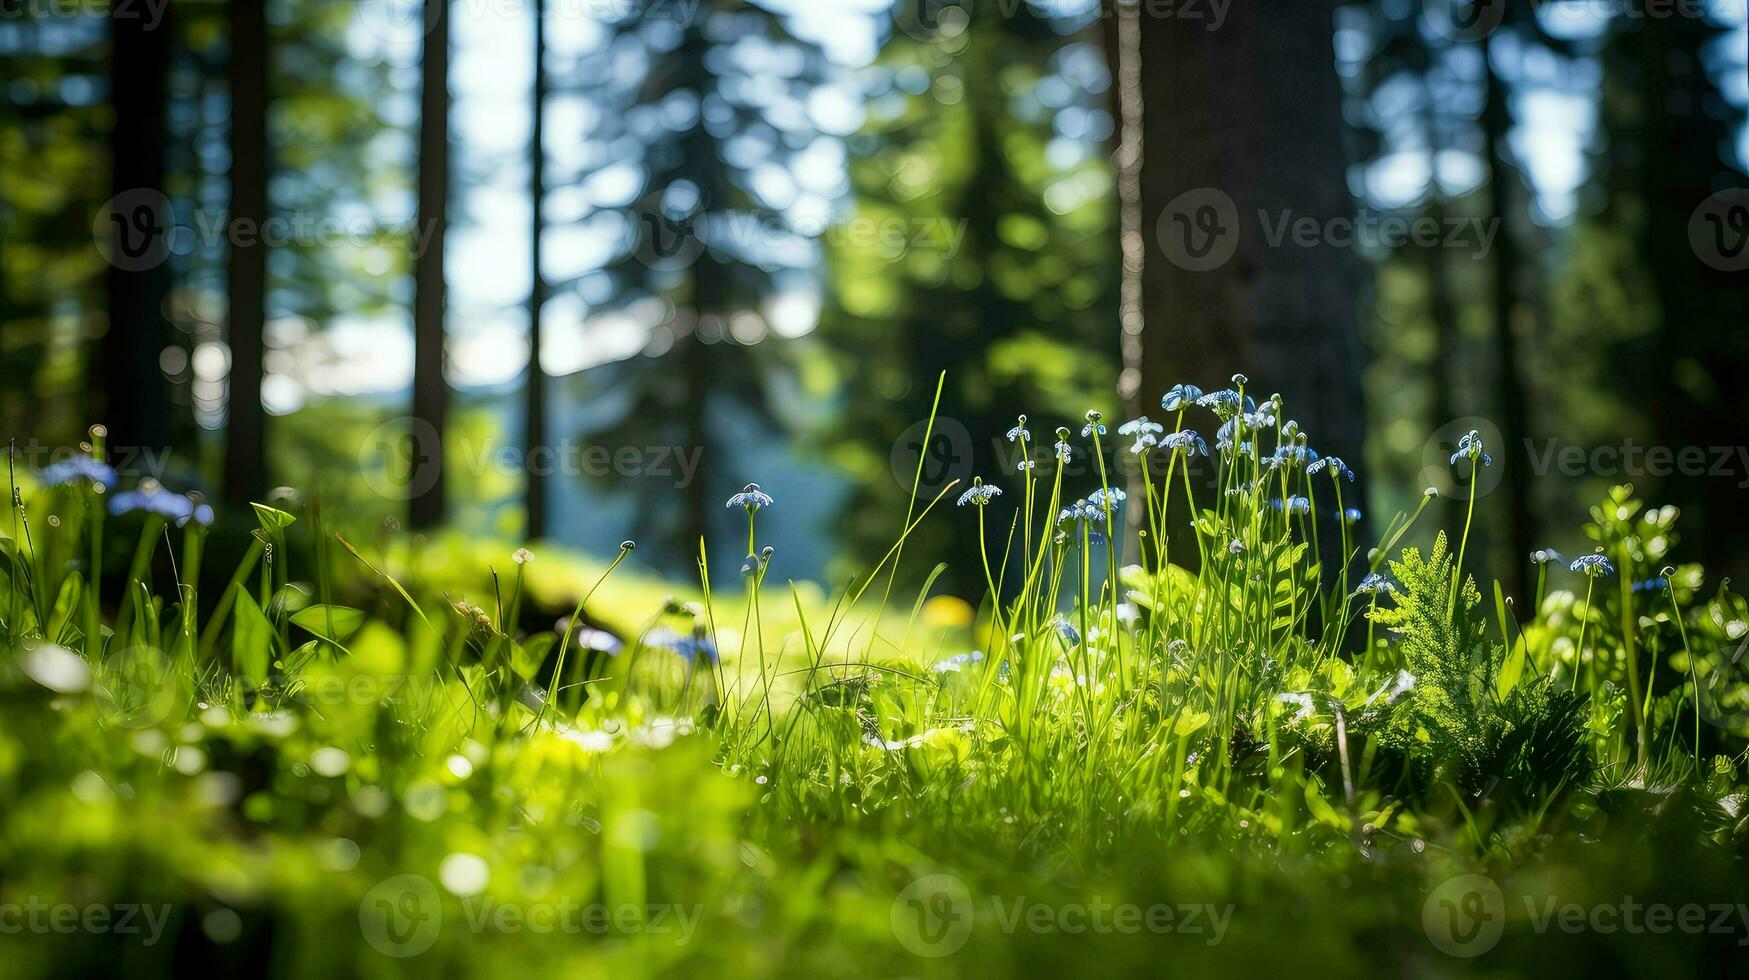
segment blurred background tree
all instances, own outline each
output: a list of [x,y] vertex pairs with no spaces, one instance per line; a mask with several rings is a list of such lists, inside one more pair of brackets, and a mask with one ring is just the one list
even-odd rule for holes
[[[288,485],[326,496],[335,521],[367,528],[411,516],[505,539],[533,533],[603,553],[633,534],[641,563],[688,575],[702,534],[725,576],[741,563],[726,496],[755,479],[779,497],[770,529],[785,576],[835,575],[879,557],[896,533],[920,460],[928,493],[955,479],[1011,480],[1017,459],[1002,435],[1024,411],[1039,443],[1087,409],[1155,414],[1161,389],[1180,380],[1214,388],[1244,370],[1258,395],[1281,390],[1319,449],[1359,461],[1370,511],[1412,508],[1429,482],[1451,491],[1448,443],[1482,419],[1499,443],[1480,544],[1511,585],[1530,546],[1584,551],[1575,504],[1624,479],[1698,514],[1695,552],[1727,570],[1746,567],[1744,317],[1746,32],[1742,5],[1568,4],[1505,0],[1321,0],[1284,11],[1088,0],[637,0],[618,5],[182,0],[109,9],[0,0],[0,417],[27,465],[104,420],[118,445],[149,450],[131,469],[236,505]],[[920,528],[907,560],[949,563],[948,588],[976,590],[975,527],[943,518]],[[1618,471],[1627,444],[1706,452],[1706,473],[1685,476],[1641,451],[1638,474]],[[1231,257],[1200,268],[1183,231],[1229,227]],[[934,444],[921,434],[942,371],[948,378]],[[1432,237],[1366,235],[1394,220],[1438,229]],[[1311,217],[1311,240],[1271,239],[1281,222]],[[1550,452],[1611,450],[1569,474]],[[1330,220],[1350,218],[1361,236],[1335,242]]]
[[[991,482],[1011,482],[1019,462],[1018,449],[1003,438],[1021,413],[1031,413],[1035,456],[1048,459],[1053,429],[1093,407],[1116,413],[1111,178],[1099,146],[1112,130],[1104,104],[1110,82],[1099,51],[1077,21],[1054,18],[1041,6],[1021,4],[1010,17],[995,6],[966,3],[898,11],[900,28],[869,73],[869,122],[853,142],[850,166],[853,195],[844,226],[827,257],[832,299],[820,331],[843,363],[844,388],[826,451],[855,479],[844,541],[859,561],[875,560],[890,547],[920,464],[925,476],[917,488],[924,504],[955,479],[963,490],[977,472]],[[938,520],[907,541],[907,552],[924,568],[946,561],[948,581],[964,593],[982,577],[975,523]],[[940,375],[948,376],[931,444],[922,445]],[[1097,486],[1098,472],[1082,469],[1075,484],[1082,494]]]

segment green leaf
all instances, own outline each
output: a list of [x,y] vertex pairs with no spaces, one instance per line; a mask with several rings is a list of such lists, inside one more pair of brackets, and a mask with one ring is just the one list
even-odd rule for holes
[[84,592],[84,585],[81,573],[74,571],[63,582],[44,634],[51,638],[57,639],[62,637],[62,632],[81,606]]
[[262,529],[271,536],[296,522],[295,516],[281,510],[259,503],[251,503]]
[[1348,823],[1324,797],[1321,791],[1321,781],[1314,777],[1307,780],[1305,787],[1305,799],[1310,813],[1316,820],[1339,830],[1348,831]]
[[1186,737],[1202,729],[1209,721],[1211,716],[1209,712],[1202,711],[1190,713],[1181,714],[1174,725],[1174,732],[1179,737]]
[[512,645],[511,658],[511,665],[514,672],[525,680],[532,681],[538,673],[540,668],[556,639],[554,634],[546,633],[532,637],[525,643]]
[[340,605],[330,604],[319,604],[309,606],[294,613],[290,618],[293,624],[325,640],[339,644],[362,626],[366,617],[363,611]]
[[274,629],[251,594],[246,590],[240,590],[237,597],[235,612],[236,621],[233,633],[233,665],[247,679],[257,685],[265,682],[271,659]]

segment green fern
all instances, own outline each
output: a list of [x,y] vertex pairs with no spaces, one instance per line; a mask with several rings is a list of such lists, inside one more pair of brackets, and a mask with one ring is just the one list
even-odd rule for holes
[[1391,605],[1376,609],[1373,620],[1399,634],[1407,668],[1416,681],[1396,720],[1408,752],[1430,762],[1472,796],[1511,795],[1533,800],[1581,780],[1588,765],[1581,741],[1583,699],[1540,678],[1520,683],[1503,697],[1498,690],[1505,649],[1485,636],[1485,621],[1475,613],[1482,596],[1472,577],[1463,579],[1454,603],[1450,603],[1455,571],[1445,535],[1441,533],[1425,560],[1418,549],[1409,547],[1391,568],[1401,585]]

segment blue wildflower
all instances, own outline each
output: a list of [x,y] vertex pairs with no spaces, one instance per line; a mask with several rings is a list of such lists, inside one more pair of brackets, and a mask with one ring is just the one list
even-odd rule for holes
[[1565,565],[1567,561],[1561,553],[1554,549],[1540,549],[1530,554],[1530,560],[1534,563],[1539,565],[1552,563]]
[[1139,456],[1144,454],[1149,450],[1158,446],[1160,441],[1153,435],[1145,432],[1137,434],[1135,441],[1130,448],[1131,453]]
[[1373,595],[1394,593],[1398,590],[1396,584],[1381,573],[1373,572],[1364,577],[1354,591],[1356,595],[1363,594]]
[[982,507],[1001,494],[1002,490],[997,487],[984,484],[981,478],[975,477],[973,485],[958,498],[957,505],[963,507],[968,505]]
[[1107,434],[1107,428],[1102,423],[1102,413],[1096,410],[1088,410],[1085,415],[1086,423],[1083,428],[1081,434],[1084,439],[1095,436],[1103,436]]
[[1592,578],[1606,576],[1614,574],[1614,569],[1606,556],[1602,554],[1592,554],[1583,556],[1573,561],[1569,567],[1571,572],[1580,573]]
[[62,486],[83,478],[106,489],[114,489],[119,478],[116,470],[104,463],[88,456],[76,456],[69,459],[52,464],[41,471],[39,477],[44,484],[50,486]]
[[1336,456],[1329,456],[1314,460],[1307,466],[1306,472],[1311,475],[1328,470],[1331,475],[1332,479],[1343,478],[1352,483],[1355,479],[1355,475],[1342,459]]
[[1460,439],[1456,451],[1450,456],[1450,463],[1455,465],[1461,458],[1469,458],[1473,463],[1478,459],[1483,466],[1492,466],[1492,457],[1484,451],[1482,442],[1478,430],[1472,430]]
[[1193,430],[1186,429],[1165,436],[1161,444],[1171,451],[1185,453],[1190,456],[1199,453],[1205,457],[1209,454],[1206,442]]
[[1256,430],[1268,429],[1275,425],[1277,418],[1269,406],[1265,408],[1247,412],[1238,416],[1241,424],[1248,428]]
[[1669,584],[1668,578],[1659,576],[1633,583],[1630,589],[1634,592],[1660,592],[1667,588]]
[[1062,510],[1058,516],[1058,526],[1060,531],[1077,537],[1085,531],[1090,542],[1098,543],[1104,541],[1103,531],[1107,514],[1102,509],[1086,499],[1080,499]]
[[1022,442],[1031,440],[1031,435],[1026,427],[1028,419],[1025,414],[1018,416],[1017,425],[1008,430],[1006,436],[1009,442]]
[[1017,472],[1026,473],[1034,470],[1036,463],[1029,459],[1020,461],[1017,465]]
[[653,632],[648,639],[648,645],[669,650],[689,661],[697,661],[702,659],[714,665],[719,662],[719,653],[715,645],[708,636],[696,631],[690,636],[682,636],[670,630],[664,630],[659,632]]
[[[180,525],[195,516],[195,503],[189,497],[166,490],[154,481],[144,480],[138,489],[114,494],[109,501],[109,509],[112,515],[123,515],[136,512],[141,512],[159,515]],[[211,509],[206,507],[206,520],[202,524],[211,524]]]
[[1198,402],[1204,395],[1203,390],[1196,386],[1184,384],[1176,384],[1162,397],[1161,404],[1163,409],[1170,412],[1176,412]]
[[1288,497],[1285,501],[1279,498],[1270,500],[1272,507],[1278,511],[1285,510],[1289,513],[1299,515],[1307,514],[1310,510],[1310,500],[1303,496],[1295,495]]
[[1210,409],[1223,419],[1229,419],[1241,412],[1253,412],[1256,408],[1255,401],[1249,396],[1242,396],[1238,391],[1231,389],[1225,389],[1199,396],[1195,402],[1198,406]]
[[730,509],[738,507],[744,508],[750,513],[764,507],[771,507],[774,503],[773,498],[762,491],[757,483],[750,483],[740,492],[731,496],[726,503],[726,507]]
[[954,673],[982,662],[985,658],[981,651],[972,651],[953,656],[940,661],[934,664],[931,669],[940,673]]
[[[1268,468],[1272,471],[1287,466],[1304,466],[1311,462],[1318,462],[1315,452],[1306,446],[1293,443],[1279,445],[1267,461]],[[1312,472],[1309,466],[1307,471]]]
[[1069,430],[1063,426],[1056,429],[1057,441],[1054,448],[1057,459],[1064,462],[1070,461],[1072,456],[1072,448],[1068,442]]
[[1053,622],[1052,626],[1069,646],[1076,646],[1082,641],[1079,632],[1062,617],[1058,616]]
[[1164,432],[1164,426],[1159,423],[1150,421],[1145,415],[1121,425],[1118,429],[1118,434],[1127,436],[1140,435],[1157,436]]
[[1087,499],[1088,505],[1101,513],[1116,509],[1128,497],[1123,490],[1114,487],[1109,489],[1103,488],[1093,492]]
[[1339,516],[1344,522],[1350,525],[1358,524],[1364,515],[1358,508],[1350,507],[1343,510]]

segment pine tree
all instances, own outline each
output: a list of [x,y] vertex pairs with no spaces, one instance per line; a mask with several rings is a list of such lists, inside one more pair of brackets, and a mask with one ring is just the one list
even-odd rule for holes
[[[584,139],[586,162],[580,174],[551,166],[551,186],[577,181],[598,209],[584,221],[596,233],[615,229],[622,247],[600,267],[549,284],[554,294],[577,289],[588,306],[583,335],[609,324],[630,325],[644,336],[643,353],[588,375],[612,387],[614,417],[584,436],[611,451],[625,447],[703,449],[699,470],[678,495],[671,481],[636,492],[638,525],[658,543],[658,558],[691,560],[726,497],[748,479],[728,467],[741,440],[784,428],[779,392],[789,374],[797,342],[773,334],[762,309],[785,285],[780,281],[794,254],[812,250],[806,221],[785,202],[786,171],[820,134],[805,105],[826,71],[822,51],[792,36],[775,13],[743,0],[712,0],[697,6],[632,2],[598,45],[552,78],[556,97],[580,97],[589,108],[583,132],[555,137]],[[629,477],[617,473],[609,485],[623,492]],[[775,191],[760,182],[762,176],[781,186]]]
[[[1017,478],[1015,448],[1002,439],[1021,413],[1031,413],[1036,437],[1096,406],[1113,418],[1120,407],[1114,394],[1118,351],[1110,169],[1098,150],[1113,128],[1102,94],[1109,83],[1098,49],[1085,39],[1065,40],[1059,24],[1025,3],[1008,15],[994,5],[968,4],[941,8],[929,25],[907,24],[889,40],[874,71],[871,120],[853,143],[851,227],[901,229],[906,241],[868,247],[849,236],[828,255],[833,294],[825,331],[840,356],[849,392],[831,446],[833,457],[858,477],[844,531],[857,559],[873,561],[890,546],[918,466],[924,502],[956,478],[963,490],[976,472],[995,484]],[[927,522],[906,541],[905,558],[924,568],[945,561],[944,585],[966,597],[982,590],[976,523],[947,518]],[[1066,160],[1054,159],[1068,141],[1053,142],[1058,112],[1093,121]],[[948,377],[931,446],[920,445],[941,373]],[[1085,493],[1099,486],[1096,469],[1076,472],[1069,492]],[[1001,559],[1002,540],[991,541],[992,564]]]

